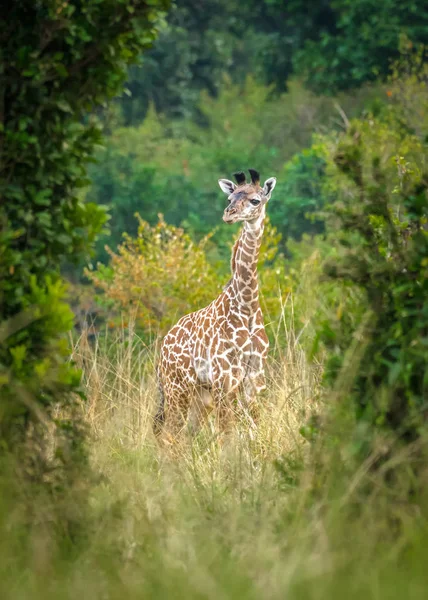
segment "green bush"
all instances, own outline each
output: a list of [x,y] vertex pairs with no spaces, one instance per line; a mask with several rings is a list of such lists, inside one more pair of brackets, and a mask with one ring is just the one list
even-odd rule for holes
[[[57,425],[58,439],[54,455],[44,450],[43,458],[58,467],[82,453],[78,442],[81,431],[79,420],[70,419],[68,409],[73,410],[80,375],[68,362],[69,353],[64,335],[71,327],[73,318],[64,297],[65,289],[58,270],[64,259],[76,259],[88,253],[105,220],[104,211],[94,203],[84,203],[79,190],[88,184],[86,169],[94,149],[100,143],[100,131],[94,119],[86,114],[119,91],[126,75],[126,66],[151,44],[155,36],[159,11],[167,8],[168,2],[120,1],[101,0],[97,2],[24,0],[17,3],[8,3],[5,16],[7,24],[0,32],[1,143],[2,157],[0,169],[0,323],[0,450],[19,453],[24,439],[38,427],[40,435],[30,454],[34,462],[38,446],[45,437],[46,427]],[[54,407],[64,410],[54,419]]]
[[426,370],[428,359],[427,333],[428,329],[428,220],[428,181],[426,173],[426,149],[417,136],[408,133],[392,112],[383,122],[370,119],[352,122],[348,130],[339,140],[332,155],[332,182],[337,185],[338,200],[326,210],[329,238],[336,249],[334,260],[328,260],[325,269],[329,277],[361,290],[361,304],[357,307],[358,315],[350,328],[343,325],[349,320],[343,311],[326,321],[321,329],[321,336],[330,353],[326,366],[326,381],[344,401],[352,398],[356,411],[356,417],[377,427],[392,429],[397,435],[412,439],[419,434],[425,418],[428,389]]

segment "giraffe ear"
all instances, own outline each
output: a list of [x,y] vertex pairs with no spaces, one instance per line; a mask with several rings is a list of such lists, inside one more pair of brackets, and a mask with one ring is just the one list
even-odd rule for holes
[[274,177],[270,177],[272,178],[267,179],[264,184],[263,187],[263,191],[268,200],[269,200],[272,192],[275,187],[276,183],[276,178]]
[[218,181],[219,185],[223,192],[229,195],[233,193],[237,186],[231,181],[226,179],[221,179],[219,180]]

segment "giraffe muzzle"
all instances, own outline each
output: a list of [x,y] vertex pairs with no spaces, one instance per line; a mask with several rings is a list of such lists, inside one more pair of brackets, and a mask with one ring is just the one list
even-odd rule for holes
[[226,208],[223,215],[223,221],[227,223],[231,223],[236,222],[238,214],[237,215],[238,212],[237,207],[232,204],[227,207]]
[[226,210],[223,215],[223,221],[227,223],[232,223],[236,222],[237,218],[237,212],[238,211],[234,210],[231,212],[229,212]]

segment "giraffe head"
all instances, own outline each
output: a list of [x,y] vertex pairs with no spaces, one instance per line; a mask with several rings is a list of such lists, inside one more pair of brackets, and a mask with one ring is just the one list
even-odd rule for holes
[[272,192],[276,184],[276,178],[272,177],[266,180],[262,187],[260,184],[260,177],[258,172],[252,169],[248,169],[251,177],[251,182],[247,183],[245,173],[241,172],[233,174],[238,184],[226,179],[219,179],[219,185],[223,192],[227,194],[229,203],[224,212],[223,219],[226,223],[234,223],[240,221],[254,221],[264,214],[266,204],[269,200]]

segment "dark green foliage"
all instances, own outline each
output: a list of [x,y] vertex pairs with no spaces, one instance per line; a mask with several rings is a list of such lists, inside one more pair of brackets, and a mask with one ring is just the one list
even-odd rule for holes
[[254,72],[254,58],[257,48],[257,36],[255,32],[258,21],[250,6],[244,6],[235,0],[184,0],[174,5],[167,18],[167,25],[161,31],[158,39],[152,50],[143,57],[142,64],[131,68],[127,87],[131,94],[122,96],[121,102],[125,124],[135,124],[143,119],[151,102],[155,104],[157,110],[173,117],[187,117],[196,114],[200,91],[206,90],[212,95],[216,95],[225,73],[232,75],[235,81],[243,81],[246,74]]
[[[321,93],[332,93],[358,87],[365,82],[385,78],[390,71],[391,63],[399,58],[402,35],[406,37],[416,44],[428,44],[428,6],[424,0],[415,0],[403,2],[399,0],[339,0],[328,2],[328,16],[317,29],[313,28],[308,36],[306,31],[293,57],[293,64],[296,72],[303,72],[309,85],[315,90]],[[293,2],[291,12],[300,9],[301,2]]]
[[[339,171],[348,183],[349,192],[329,208],[328,220],[331,239],[337,240],[338,255],[326,264],[326,271],[330,278],[356,286],[363,292],[361,317],[352,329],[343,326],[342,314],[324,325],[323,338],[331,353],[326,368],[327,383],[336,388],[344,401],[351,397],[355,404],[357,417],[380,427],[387,426],[397,434],[412,439],[417,436],[427,413],[428,383],[427,371],[428,357],[428,180],[426,174],[409,165],[401,155],[396,158],[396,186],[392,189],[381,147],[369,147],[371,123],[356,122],[338,144],[334,159]],[[383,125],[389,133],[391,123]],[[419,148],[416,138],[413,145]]]
[[160,11],[167,7],[169,1],[111,0],[88,1],[24,0],[3,4],[3,24],[0,34],[0,128],[1,132],[0,205],[0,442],[3,450],[10,451],[29,433],[31,423],[49,425],[52,407],[59,404],[63,410],[57,424],[65,444],[57,447],[54,459],[61,464],[80,451],[76,445],[80,429],[78,421],[69,418],[74,405],[72,391],[78,389],[79,373],[66,363],[68,352],[64,334],[71,328],[73,316],[64,299],[64,286],[59,276],[59,266],[64,259],[77,260],[88,253],[105,220],[105,212],[95,204],[83,202],[79,189],[88,184],[86,166],[100,138],[99,128],[86,114],[118,92],[126,76],[126,66],[151,45],[156,33],[155,25]]
[[399,58],[402,37],[406,37],[416,44],[428,44],[428,11],[426,3],[422,0],[403,2],[396,0],[384,0],[380,2],[373,0],[323,0],[312,4],[309,11],[307,1],[265,0],[257,28],[263,32],[258,58],[263,60],[264,81],[276,84],[277,88],[283,89],[291,73],[303,75],[310,87],[318,92],[331,94],[340,90],[355,89],[365,83],[385,78],[390,71],[391,62]]
[[[162,213],[168,223],[184,226],[197,238],[219,226],[214,238],[225,250],[224,260],[229,254],[228,242],[233,229],[220,226],[225,203],[217,184],[217,177],[232,177],[234,171],[255,166],[260,170],[262,180],[275,175],[278,180],[277,189],[268,214],[286,242],[289,238],[300,239],[303,233],[314,234],[323,230],[322,223],[312,220],[314,212],[323,206],[326,197],[322,184],[324,173],[325,150],[322,145],[301,151],[311,142],[312,131],[328,123],[337,126],[337,110],[330,99],[315,97],[296,82],[279,98],[272,99],[267,88],[249,78],[242,87],[225,80],[217,98],[202,93],[199,106],[205,125],[199,126],[192,120],[168,119],[151,108],[142,124],[137,127],[114,128],[89,171],[93,184],[88,190],[87,199],[102,205],[108,205],[111,212],[110,234],[99,242],[97,260],[106,260],[105,243],[114,249],[121,240],[123,232],[136,233],[135,211],[152,225],[157,222],[157,213]],[[343,105],[349,115],[360,114],[364,96],[364,92],[359,99],[344,98]]]
[[300,240],[304,233],[313,235],[324,232],[324,225],[322,221],[316,218],[315,213],[321,209],[325,202],[325,193],[323,189],[323,183],[325,175],[325,162],[321,150],[314,146],[295,155],[285,166],[279,177],[280,183],[276,190],[280,201],[272,203],[270,210],[270,215],[272,222],[280,231],[285,241],[289,239]]
[[423,0],[404,2],[397,0],[320,0],[310,5],[302,0],[251,0],[243,5],[235,0],[182,0],[170,11],[165,24],[152,50],[144,56],[140,66],[131,68],[129,74],[128,93],[119,100],[121,111],[126,126],[142,122],[151,101],[157,110],[171,117],[193,117],[204,123],[198,104],[200,90],[207,90],[212,97],[218,94],[225,73],[236,83],[242,83],[248,74],[267,86],[273,84],[277,91],[285,91],[291,76],[304,77],[311,88],[322,94],[332,94],[341,90],[355,89],[365,83],[383,79],[389,73],[391,62],[399,58],[401,41],[405,36],[415,44],[428,44],[428,10]]
[[140,123],[146,114],[150,103],[154,104],[157,110],[171,117],[196,117],[201,124],[205,122],[198,105],[200,92],[205,89],[212,96],[218,95],[225,73],[236,83],[242,83],[247,75],[253,76],[260,82],[267,84],[274,83],[278,90],[285,90],[288,78],[293,74],[293,55],[307,39],[313,39],[323,27],[334,21],[334,16],[327,0],[312,7],[309,15],[305,4],[300,2],[250,1],[244,5],[236,0],[184,0],[173,7],[152,50],[144,56],[141,65],[132,67],[129,72],[128,93],[122,96],[120,103],[125,125]]
[[307,2],[300,0],[266,0],[257,3],[258,17],[256,21],[256,27],[260,38],[258,50],[256,57],[257,73],[263,81],[269,84],[273,83],[278,90],[284,90],[287,86],[287,82],[291,74],[301,76],[300,65],[295,68],[295,55],[304,46],[307,41],[317,39],[322,31],[334,32],[335,28],[336,18],[334,3],[330,0],[318,0],[312,3],[309,11]]
[[248,75],[267,85],[274,84],[277,90],[285,90],[289,77],[301,71],[294,68],[294,55],[309,40],[315,39],[324,28],[334,28],[336,16],[329,0],[323,0],[307,10],[307,4],[300,1],[287,2],[280,0],[249,1],[244,4],[235,0],[183,0],[173,7],[153,49],[145,55],[140,66],[130,68],[128,87],[129,92],[120,99],[125,125],[135,124],[142,121],[151,101],[157,110],[171,117],[196,117],[200,123],[205,123],[198,105],[200,91],[205,90],[212,96],[218,95],[225,73],[236,83],[242,83]]

